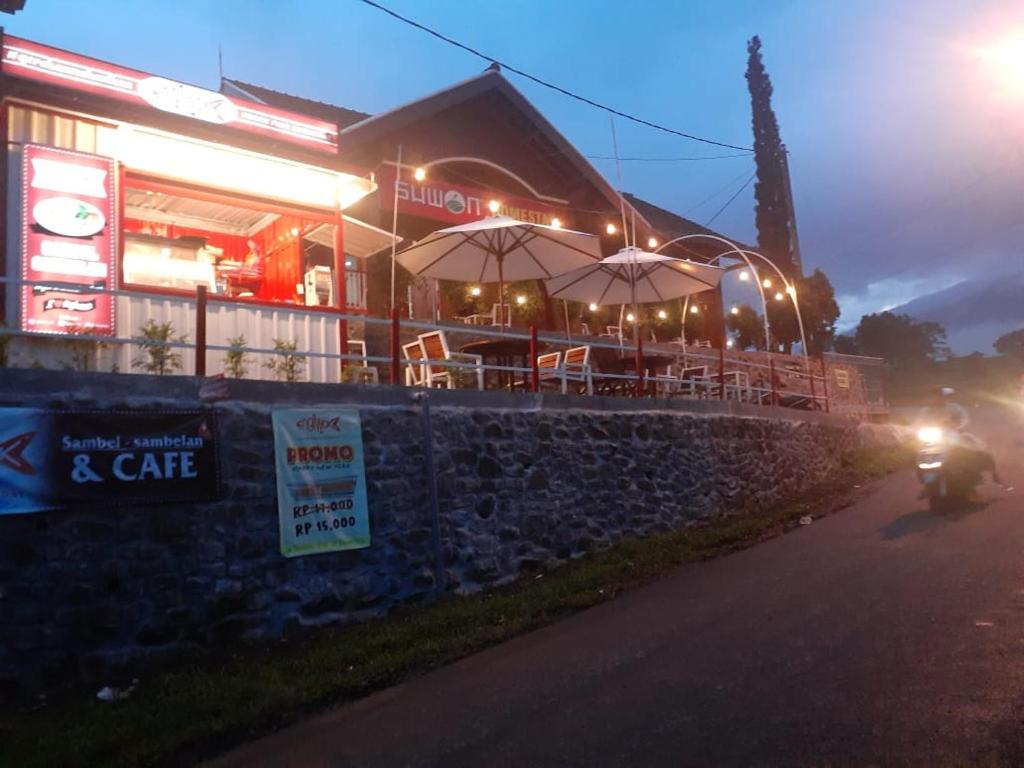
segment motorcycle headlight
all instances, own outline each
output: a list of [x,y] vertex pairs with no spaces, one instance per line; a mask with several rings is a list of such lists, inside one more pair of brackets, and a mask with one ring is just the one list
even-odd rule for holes
[[920,441],[925,444],[930,445],[941,443],[943,439],[943,432],[939,427],[931,426],[926,426],[919,429],[917,436]]

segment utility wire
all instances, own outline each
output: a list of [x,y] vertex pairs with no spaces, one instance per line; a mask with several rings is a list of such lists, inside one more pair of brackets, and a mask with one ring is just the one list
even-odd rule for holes
[[575,93],[485,54],[474,48],[444,35],[437,31],[400,14],[372,0],[359,0],[365,4],[379,10],[400,21],[486,61],[496,64],[537,84],[571,98],[627,120],[677,136],[707,144],[751,153],[753,149],[704,138],[670,128],[624,112]]
[[747,180],[719,209],[703,226],[707,227],[711,225],[717,218],[750,184],[756,176],[756,172],[747,179]]
[[744,178],[746,171],[744,171],[729,180],[723,185],[707,196],[698,203],[687,208],[682,215],[687,216],[728,190],[732,188],[734,184]]
[[[741,157],[748,158],[752,157],[750,153],[735,153],[731,154],[708,156],[684,157],[621,157],[617,160],[624,162],[673,162],[696,161],[725,159]],[[613,156],[604,155],[589,154],[585,155],[588,159],[603,160],[616,160]]]

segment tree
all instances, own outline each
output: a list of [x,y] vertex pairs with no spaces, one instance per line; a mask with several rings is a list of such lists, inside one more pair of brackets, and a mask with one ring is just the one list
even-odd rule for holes
[[737,348],[743,350],[750,348],[763,349],[765,338],[763,319],[750,305],[740,305],[734,313],[730,313],[727,318],[727,328],[735,334],[735,340]]
[[932,322],[918,322],[906,315],[898,315],[888,311],[863,316],[856,330],[855,341],[860,354],[881,357],[896,365],[921,362],[945,351],[945,330],[940,324]]
[[[807,340],[809,354],[819,354],[829,347],[835,332],[835,323],[840,314],[833,287],[827,275],[818,268],[811,275],[795,279],[794,284]],[[772,297],[769,302],[769,320],[774,343],[783,345],[788,353],[794,343],[800,341],[800,329],[792,300],[784,294],[782,300],[776,300]]]
[[773,88],[761,56],[761,40],[755,35],[748,43],[748,61],[746,75],[751,101],[757,181],[755,185],[756,223],[760,250],[785,271],[792,266],[790,225],[791,215],[786,188],[784,154],[778,123],[771,104]]
[[835,352],[839,354],[855,355],[859,354],[855,339],[852,335],[839,335],[834,338],[833,348]]
[[1001,355],[1015,358],[1019,360],[1024,360],[1024,329],[1020,329],[1001,335],[994,343],[994,347]]

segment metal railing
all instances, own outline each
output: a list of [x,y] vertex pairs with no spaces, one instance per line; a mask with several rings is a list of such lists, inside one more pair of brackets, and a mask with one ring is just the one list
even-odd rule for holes
[[[374,369],[371,379],[380,381],[379,370],[385,368],[391,385],[404,385],[407,379],[453,387],[465,385],[535,392],[550,388],[558,391],[639,397],[681,397],[726,400],[827,411],[832,408],[824,359],[813,360],[809,371],[801,358],[763,353],[740,353],[661,342],[636,344],[602,337],[539,333],[535,326],[519,329],[402,319],[396,309],[389,319],[349,313],[337,308],[300,306],[212,296],[201,286],[194,295],[156,291],[89,289],[89,293],[162,303],[165,313],[192,319],[175,338],[156,340],[138,336],[104,335],[74,332],[63,336],[0,327],[0,336],[69,343],[88,342],[126,350],[164,348],[192,351],[190,363],[179,370],[207,376],[209,353],[240,353],[279,360],[288,355],[302,362],[305,374],[289,380],[312,380],[306,361],[323,361],[319,378],[325,381],[344,381],[347,367],[354,380],[362,381],[360,373]],[[263,312],[289,328],[313,317],[319,322],[319,338],[287,350],[262,344],[228,344],[224,327],[211,340],[209,318],[248,310]],[[418,341],[422,335],[442,331],[452,356],[428,358],[422,353],[412,360],[403,356],[402,345]],[[375,327],[387,341],[365,355],[349,350],[349,328],[351,323],[362,323],[367,337]],[[587,347],[587,364],[540,368],[541,353],[564,352],[574,347]],[[8,287],[8,302],[16,301],[23,286],[42,285],[82,290],[81,286],[54,282],[0,278]],[[337,336],[332,340],[325,334],[332,323]],[[427,376],[408,375],[414,367]],[[481,358],[466,358],[466,353],[481,354]]]

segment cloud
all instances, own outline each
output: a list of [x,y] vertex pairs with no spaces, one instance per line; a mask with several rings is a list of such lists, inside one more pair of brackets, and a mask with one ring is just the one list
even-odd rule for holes
[[946,289],[963,281],[964,275],[952,273],[941,273],[925,277],[913,276],[904,277],[900,276],[886,278],[870,283],[860,292],[840,294],[837,298],[841,311],[841,315],[837,325],[838,332],[849,332],[855,328],[863,315],[889,310],[902,305],[918,297]]

